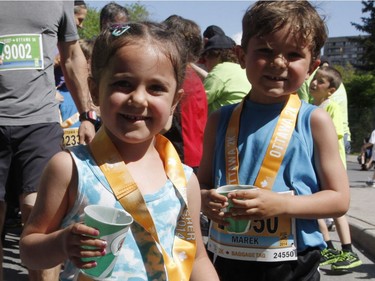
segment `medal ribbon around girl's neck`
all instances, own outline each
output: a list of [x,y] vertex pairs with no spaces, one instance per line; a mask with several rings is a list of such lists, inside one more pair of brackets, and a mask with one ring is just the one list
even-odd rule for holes
[[[155,265],[152,263],[156,260],[152,258],[144,259],[147,272],[161,276],[162,280],[169,280],[188,281],[191,274],[196,252],[196,246],[195,235],[192,224],[192,220],[187,207],[186,190],[187,183],[182,164],[175,149],[168,139],[160,135],[155,136],[155,146],[159,154],[163,161],[165,170],[168,177],[185,202],[183,209],[177,222],[176,231],[173,248],[173,257],[169,256],[162,247],[159,240],[154,223],[141,193],[138,188],[125,164],[114,145],[102,127],[98,132],[91,143],[89,144],[90,150],[96,162],[102,171],[116,196],[126,211],[132,215],[135,221],[145,229],[149,234],[147,239],[144,243],[153,243],[152,252],[162,255],[159,259],[163,263]],[[143,241],[136,241],[139,246]]]

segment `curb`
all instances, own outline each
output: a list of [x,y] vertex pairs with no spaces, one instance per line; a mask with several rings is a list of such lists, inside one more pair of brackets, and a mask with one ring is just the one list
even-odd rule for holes
[[351,216],[347,214],[347,216],[349,224],[351,234],[352,242],[355,242],[362,249],[373,258],[375,257],[375,226],[367,223],[364,221],[357,218]]

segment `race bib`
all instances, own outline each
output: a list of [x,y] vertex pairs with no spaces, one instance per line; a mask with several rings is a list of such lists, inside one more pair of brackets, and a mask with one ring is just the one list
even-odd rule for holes
[[3,64],[0,64],[0,71],[14,70],[37,69],[44,69],[43,49],[42,38],[41,34],[13,34],[11,35],[0,36],[0,42],[4,42],[4,47],[2,56]]
[[[296,232],[295,221],[293,218],[281,217],[275,217],[264,220],[252,220],[248,225],[246,231],[242,230],[237,233],[233,232],[228,232],[224,227],[217,224],[218,223],[211,222],[208,245],[208,250],[219,256],[230,259],[252,261],[275,262],[293,260],[297,260],[296,241]],[[287,193],[293,194],[293,191],[288,191]]]
[[79,141],[78,128],[70,128],[66,129],[63,129],[64,132],[63,137],[63,146],[65,147],[78,145],[79,143]]

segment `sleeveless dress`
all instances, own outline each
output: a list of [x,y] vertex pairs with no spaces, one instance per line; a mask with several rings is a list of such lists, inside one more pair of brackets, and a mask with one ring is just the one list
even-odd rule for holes
[[[64,228],[73,223],[83,221],[83,210],[88,205],[96,204],[124,209],[116,199],[105,177],[97,165],[89,152],[87,147],[83,145],[73,147],[69,148],[78,171],[78,187],[76,200],[72,209],[63,220],[61,227]],[[161,244],[169,255],[172,256],[172,249],[174,240],[177,221],[184,206],[185,202],[168,178],[165,185],[160,188],[156,193],[144,195],[144,199],[154,221]],[[148,276],[144,266],[143,259],[153,258],[149,255],[142,256],[131,230],[129,230],[119,255],[111,277],[104,280],[138,281],[145,280],[157,280],[157,276]],[[68,259],[64,265],[64,270],[60,275],[60,280],[65,281],[70,280],[74,280],[75,276],[79,271]],[[183,165],[185,175],[188,180],[192,174],[192,170],[189,166]],[[144,231],[144,229],[135,222],[138,231]],[[141,253],[147,253],[149,249],[143,248]]]

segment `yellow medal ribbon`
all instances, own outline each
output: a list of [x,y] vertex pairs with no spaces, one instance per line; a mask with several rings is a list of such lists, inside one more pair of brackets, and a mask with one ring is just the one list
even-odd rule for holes
[[[256,187],[265,188],[271,190],[288,146],[290,140],[293,133],[301,104],[301,102],[297,94],[292,94],[281,112],[260,169],[254,184]],[[227,184],[240,184],[238,176],[239,163],[239,159],[237,146],[239,131],[240,118],[242,110],[246,97],[245,97],[241,103],[237,105],[232,114],[226,134],[225,141],[226,173],[226,180]],[[291,229],[291,219],[286,217],[279,217],[279,227],[280,233],[288,233],[288,230]],[[280,236],[280,245],[285,244],[285,237]]]
[[[269,189],[271,190],[278,171],[283,159],[294,129],[301,104],[301,102],[297,94],[291,94],[280,115],[264,158],[259,172],[254,185],[258,187]],[[244,102],[246,98],[244,98],[242,102],[236,106],[231,116],[225,138],[226,179],[227,184],[240,184],[238,176],[239,162],[238,150],[237,146],[239,130],[240,118]],[[249,120],[250,123],[253,120]]]
[[[189,280],[192,270],[196,252],[196,244],[192,221],[187,207],[186,190],[187,183],[182,164],[175,149],[168,139],[160,135],[156,136],[155,146],[159,154],[163,161],[166,174],[185,201],[185,207],[181,214],[177,223],[173,249],[173,257],[169,256],[162,247],[159,240],[154,223],[142,195],[113,143],[109,138],[104,129],[100,129],[89,146],[91,152],[110,185],[115,195],[126,211],[132,215],[135,221],[145,229],[149,234],[145,236],[137,227],[131,227],[137,243],[152,243],[153,245],[148,253],[154,254],[158,253],[162,255],[161,263],[155,261],[154,257],[148,257],[145,261],[146,271],[152,275],[160,275],[159,280],[184,281]],[[143,239],[137,239],[138,236]]]

